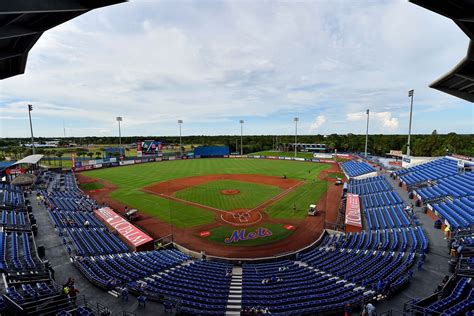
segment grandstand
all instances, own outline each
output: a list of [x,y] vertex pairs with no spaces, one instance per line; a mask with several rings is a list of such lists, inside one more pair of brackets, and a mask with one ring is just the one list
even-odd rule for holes
[[[250,315],[268,313],[275,315],[323,315],[360,314],[363,305],[370,301],[388,316],[403,308],[403,315],[474,315],[474,232],[474,174],[461,167],[457,159],[443,157],[389,174],[383,168],[377,169],[361,158],[340,163],[347,180],[337,193],[337,199],[342,195],[337,225],[328,225],[325,209],[310,219],[321,219],[322,233],[311,230],[314,243],[302,249],[283,253],[275,253],[273,257],[236,259],[206,256],[204,248],[200,254],[188,250],[168,236],[150,243],[150,250],[138,250],[126,242],[116,228],[109,226],[97,217],[95,210],[105,207],[78,188],[74,172],[38,170],[36,186],[25,188],[0,181],[0,269],[3,277],[0,283],[0,315],[151,315],[172,314],[195,315]],[[66,1],[37,1],[31,8],[29,1],[19,1],[20,9],[9,3],[0,4],[0,24],[3,55],[0,59],[0,79],[24,73],[29,51],[46,30],[95,8],[122,2],[118,0],[88,1],[70,0]],[[471,101],[474,95],[472,70],[466,68],[473,63],[474,46],[471,41],[467,59],[433,87]],[[462,9],[468,1],[460,0],[448,4],[449,12],[469,36],[472,17]],[[228,157],[230,150],[227,146],[206,146],[195,148],[194,155],[185,158]],[[360,225],[349,229],[347,208],[350,198],[356,201]],[[65,281],[73,277],[82,294],[74,298]],[[128,162],[115,160],[91,165],[114,167]],[[427,0],[410,0],[421,5],[431,6]],[[325,150],[325,146],[310,146],[306,150]]]
[[371,166],[365,162],[363,161],[359,161],[351,160],[340,164],[341,167],[346,175],[347,178],[361,178],[368,177],[376,175],[376,170]]
[[[140,305],[157,304],[188,314],[229,314],[261,310],[277,314],[315,314],[343,312],[348,304],[356,309],[364,302],[389,297],[402,290],[420,273],[415,267],[423,265],[429,253],[429,240],[421,219],[408,209],[406,201],[385,175],[349,179],[347,192],[359,196],[362,208],[363,226],[357,233],[325,232],[319,242],[299,253],[265,262],[251,261],[240,265],[232,261],[220,262],[198,259],[173,248],[158,250],[134,252],[96,217],[92,211],[100,205],[79,190],[73,173],[59,174],[45,171],[40,178],[41,188],[26,197],[19,187],[2,183],[2,214],[0,238],[1,250],[0,265],[6,276],[6,282],[3,308],[26,314],[45,304],[46,297],[53,297],[55,304],[48,304],[48,309],[73,311],[82,310],[89,311],[94,308],[84,298],[80,305],[72,306],[62,296],[60,288],[51,277],[44,259],[40,258],[31,228],[31,218],[26,206],[37,197],[41,203],[34,205],[35,211],[47,214],[56,231],[58,240],[71,259],[75,268],[98,289],[111,292],[118,297],[135,296]],[[437,179],[426,178],[427,168],[421,165],[399,172],[399,177],[436,181],[434,192],[450,194],[438,194],[436,198],[448,196],[454,200],[428,204],[444,219],[450,223],[453,231],[469,228],[473,202],[472,193],[460,184],[473,181],[470,174],[440,176],[449,162],[433,164],[429,173]],[[446,296],[435,300],[431,297],[407,303],[406,311],[464,311],[468,309],[472,286],[471,277],[458,277],[456,273],[445,287]],[[360,163],[351,163],[346,166],[347,173],[362,175],[362,170],[374,172]],[[472,258],[460,256],[459,268],[472,265]],[[467,236],[465,248],[472,246],[472,236]],[[425,190],[419,186],[415,196],[425,194]]]
[[[269,263],[246,263],[241,268],[230,263],[218,263],[210,261],[198,261],[176,250],[167,250],[133,253],[114,235],[109,232],[90,212],[97,203],[81,194],[75,183],[73,174],[57,175],[49,173],[43,176],[49,181],[48,190],[37,191],[42,197],[58,234],[79,271],[93,284],[106,290],[114,289],[118,294],[125,290],[140,297],[145,296],[148,300],[161,302],[173,300],[184,313],[197,314],[203,311],[207,314],[218,314],[255,308],[266,308],[273,314],[330,312],[343,310],[346,304],[356,305],[381,293],[375,286],[380,279],[390,284],[391,291],[395,291],[408,281],[412,273],[410,269],[427,247],[427,241],[421,228],[410,224],[403,209],[403,203],[383,177],[379,177],[362,180],[351,180],[348,191],[361,193],[365,211],[375,213],[374,207],[378,208],[373,222],[390,224],[374,226],[369,218],[367,230],[358,233],[342,234],[326,234],[323,241],[314,248],[300,253],[297,258],[282,259]],[[399,206],[396,213],[391,214],[393,205]],[[263,279],[270,279],[269,284],[262,284]],[[341,267],[340,262],[349,263]]]

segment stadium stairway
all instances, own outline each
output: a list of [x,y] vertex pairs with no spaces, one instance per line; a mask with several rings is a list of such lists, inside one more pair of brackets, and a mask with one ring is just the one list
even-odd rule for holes
[[[399,310],[409,299],[426,297],[432,294],[438,283],[442,280],[445,275],[451,275],[448,270],[448,264],[449,256],[446,242],[443,238],[443,232],[438,229],[433,228],[434,221],[422,212],[422,207],[415,207],[415,214],[422,227],[426,237],[429,241],[429,249],[427,253],[425,264],[421,270],[416,271],[411,281],[407,284],[406,288],[396,293],[392,296],[376,305],[378,311],[382,311],[390,309]],[[391,179],[388,174],[384,174],[389,183],[407,205],[414,201],[408,198],[408,192],[402,188],[398,187],[398,180]]]
[[242,267],[234,266],[232,270],[232,277],[231,284],[229,290],[228,303],[226,309],[226,315],[240,315],[241,310],[242,306],[241,307],[242,295]]

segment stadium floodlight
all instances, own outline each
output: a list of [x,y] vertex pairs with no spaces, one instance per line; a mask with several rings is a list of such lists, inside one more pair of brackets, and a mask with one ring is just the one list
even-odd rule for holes
[[411,99],[410,111],[409,124],[409,128],[407,146],[407,156],[409,157],[411,154],[411,141],[410,143],[411,137],[411,133],[412,119],[413,101],[414,94],[414,90],[412,89],[413,90],[409,90],[408,95]]
[[294,117],[294,119],[293,119],[295,123],[295,136],[294,153],[294,158],[296,158],[297,154],[297,127],[299,119],[298,117]]
[[243,153],[243,128],[244,120],[240,120],[239,122],[241,126],[241,135],[240,150],[240,154],[242,157]]
[[369,111],[370,113],[369,109],[366,110],[367,120],[366,132],[365,147],[365,157],[367,157],[368,145],[368,137],[369,121]]
[[119,150],[120,156],[122,156],[122,152],[121,135],[121,122],[123,121],[123,117],[119,117],[121,116],[117,117],[116,116],[116,121],[118,122],[119,138]]
[[31,137],[31,141],[32,153],[35,154],[35,149],[34,140],[33,131],[31,115],[31,111],[33,110],[33,106],[30,104],[28,104],[29,121],[30,125]]
[[182,145],[182,140],[181,125],[183,124],[183,120],[178,120],[179,128],[180,144],[180,153],[181,157],[183,156]]

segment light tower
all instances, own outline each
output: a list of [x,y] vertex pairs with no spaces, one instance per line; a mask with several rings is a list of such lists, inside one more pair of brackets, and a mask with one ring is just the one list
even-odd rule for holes
[[411,99],[410,111],[409,124],[409,128],[407,146],[407,156],[409,157],[411,154],[411,146],[410,141],[411,135],[412,117],[413,103],[414,91],[413,89],[408,92],[408,95]]
[[242,157],[243,153],[243,128],[244,120],[240,120],[239,123],[240,121],[241,130],[241,134],[240,149],[240,154]]
[[294,158],[296,158],[297,154],[297,128],[299,119],[298,117],[294,117],[294,119],[293,119],[295,123],[295,136],[294,153]]
[[118,123],[119,139],[119,153],[121,157],[122,155],[122,151],[121,134],[121,122],[123,121],[123,117],[118,116],[117,118],[116,116],[116,120]]
[[32,153],[35,154],[35,149],[34,140],[33,131],[31,115],[31,111],[33,110],[33,106],[30,104],[28,104],[29,121],[30,123],[31,139]]
[[369,109],[366,110],[367,120],[366,132],[365,147],[365,157],[367,157],[368,143],[368,137],[369,121],[369,111],[370,113]]
[[181,127],[183,123],[183,120],[178,120],[179,128],[180,144],[180,154],[181,158],[183,156],[182,145],[182,132],[181,134],[182,129]]

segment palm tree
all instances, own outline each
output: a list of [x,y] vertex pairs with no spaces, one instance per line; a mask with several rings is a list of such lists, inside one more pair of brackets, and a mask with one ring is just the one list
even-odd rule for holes
[[[50,154],[51,156],[55,156],[57,153],[57,151],[53,149],[54,150],[50,150]],[[56,159],[54,160],[55,162],[55,166],[56,164]]]
[[62,161],[61,157],[65,154],[63,152],[59,151],[56,153],[56,156],[59,160],[60,166],[62,169]]
[[102,156],[102,152],[100,151],[98,151],[94,154],[96,154],[96,159],[100,159]]
[[94,154],[93,152],[88,152],[87,155],[89,158],[89,159],[93,159],[92,158]]

